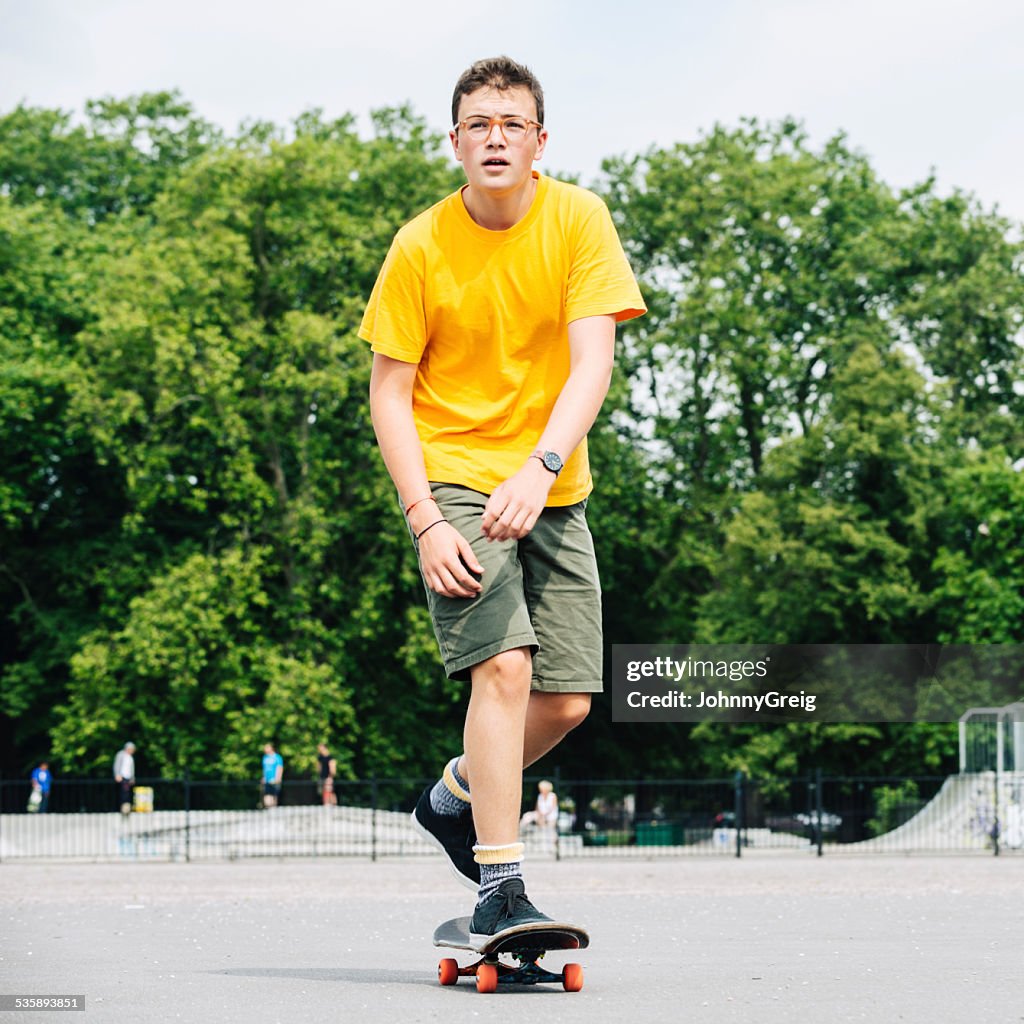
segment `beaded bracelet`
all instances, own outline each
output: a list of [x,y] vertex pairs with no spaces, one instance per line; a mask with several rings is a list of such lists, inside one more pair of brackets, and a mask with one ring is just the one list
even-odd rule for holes
[[415,540],[417,541],[427,532],[435,526],[443,522],[448,522],[448,520],[444,518],[435,521],[422,530],[420,533],[415,535]]

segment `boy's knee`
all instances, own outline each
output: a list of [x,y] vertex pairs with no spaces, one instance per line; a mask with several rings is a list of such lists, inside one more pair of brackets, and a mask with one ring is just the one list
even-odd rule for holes
[[561,704],[560,715],[567,732],[577,727],[585,720],[589,713],[591,705],[591,697],[589,693],[575,693],[564,695]]
[[503,699],[524,699],[528,697],[531,680],[532,662],[528,648],[515,648],[493,656],[471,670],[471,674],[474,686],[480,685],[485,686],[490,693]]
[[591,696],[587,693],[549,693],[544,693],[544,713],[548,720],[556,724],[561,732],[566,733],[580,725],[588,715],[591,705]]

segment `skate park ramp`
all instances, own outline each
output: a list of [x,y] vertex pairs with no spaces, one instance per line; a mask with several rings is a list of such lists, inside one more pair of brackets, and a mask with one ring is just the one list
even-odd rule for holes
[[908,821],[883,835],[844,847],[852,852],[866,852],[890,848],[901,851],[992,851],[997,837],[1001,848],[1016,850],[1024,849],[1024,772],[987,772],[951,775],[933,799]]

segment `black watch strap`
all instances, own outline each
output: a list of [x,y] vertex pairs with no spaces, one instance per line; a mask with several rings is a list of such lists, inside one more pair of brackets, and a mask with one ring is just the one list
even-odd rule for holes
[[560,456],[556,452],[539,449],[532,453],[530,457],[539,459],[546,469],[553,473],[557,477],[564,465]]

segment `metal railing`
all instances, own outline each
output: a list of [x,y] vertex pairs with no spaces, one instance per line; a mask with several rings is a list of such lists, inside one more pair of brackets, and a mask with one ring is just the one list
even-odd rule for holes
[[[529,855],[562,858],[612,857],[745,856],[783,850],[810,854],[964,852],[997,854],[1024,851],[1024,772],[983,772],[946,777],[831,777],[820,774],[790,779],[629,779],[581,780],[553,777],[560,807],[557,827],[526,827],[522,833]],[[409,827],[409,814],[428,779],[336,781],[336,804],[324,805],[315,781],[285,781],[276,806],[266,808],[259,785],[231,780],[138,779],[134,812],[119,813],[120,797],[112,781],[57,778],[44,813],[27,811],[31,789],[27,780],[0,781],[0,861],[59,859],[201,861],[257,857],[400,857],[432,854],[436,851]],[[531,804],[537,779],[524,780],[524,802]]]

